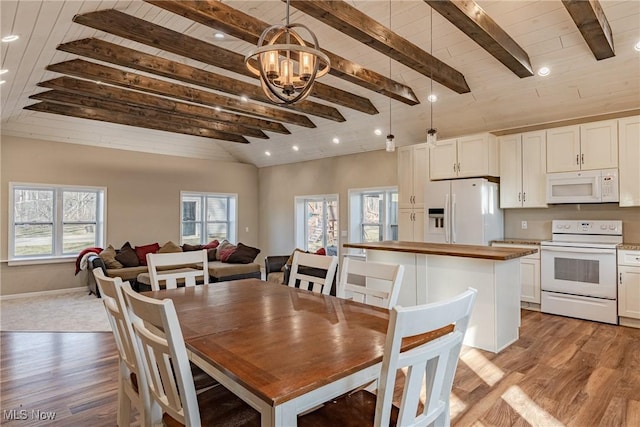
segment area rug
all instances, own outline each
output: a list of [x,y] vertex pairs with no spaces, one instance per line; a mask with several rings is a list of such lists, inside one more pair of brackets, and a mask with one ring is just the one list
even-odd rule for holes
[[6,299],[0,300],[0,331],[33,331],[56,332],[94,332],[111,331],[110,327],[102,300],[94,295],[89,295],[87,290],[82,289],[45,295],[28,296],[12,299]]

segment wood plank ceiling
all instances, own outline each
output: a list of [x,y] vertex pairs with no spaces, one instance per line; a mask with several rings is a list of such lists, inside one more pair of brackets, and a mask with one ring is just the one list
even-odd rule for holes
[[[277,2],[182,0],[51,2],[2,0],[2,36],[21,28],[28,43],[24,45],[23,57],[9,44],[2,43],[2,68],[34,67],[27,77],[13,78],[2,94],[2,134],[102,145],[108,140],[118,142],[111,147],[252,163],[258,167],[384,148],[384,139],[373,135],[374,127],[386,135],[390,118],[400,146],[424,141],[432,78],[440,101],[434,105],[436,125],[444,137],[640,108],[639,55],[627,46],[640,40],[640,2],[557,1],[527,1],[517,2],[442,0],[378,2],[356,1],[291,1],[292,20],[311,27],[332,64],[330,75],[317,82],[309,99],[288,107],[272,105],[244,63],[244,57],[265,28],[284,19],[284,4]],[[558,79],[552,85],[535,75],[535,66],[559,63]],[[85,119],[108,123],[97,140],[83,135],[90,127]],[[595,84],[607,72],[615,73],[620,84],[599,91]],[[65,136],[61,120],[70,120],[78,136]],[[592,102],[596,96],[608,98],[606,108],[596,108]],[[569,65],[563,55],[570,52],[575,63]],[[225,41],[216,41],[215,32],[224,33]],[[327,142],[339,137],[339,149]],[[429,24],[430,7],[434,8],[432,29]]]

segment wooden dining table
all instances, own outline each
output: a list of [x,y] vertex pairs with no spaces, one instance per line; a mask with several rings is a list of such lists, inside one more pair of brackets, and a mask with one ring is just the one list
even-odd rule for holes
[[[380,371],[389,317],[389,310],[256,279],[246,279],[177,289],[145,292],[148,297],[172,299],[178,315],[190,360],[261,413],[262,426],[296,426],[297,415],[378,378]],[[403,347],[408,348],[436,338],[451,330],[447,328],[404,341]]]

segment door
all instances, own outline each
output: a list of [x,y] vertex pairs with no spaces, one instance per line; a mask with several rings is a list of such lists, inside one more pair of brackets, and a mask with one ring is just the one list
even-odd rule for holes
[[413,145],[413,195],[414,193],[413,205],[414,209],[424,210],[424,190],[426,182],[429,181],[429,149],[427,144]]
[[424,232],[425,242],[434,243],[450,243],[449,216],[450,207],[449,202],[452,181],[429,181],[425,186],[425,210],[424,212],[426,223]]
[[617,120],[604,121],[584,124],[580,126],[581,170],[605,169],[618,167],[618,135]]
[[485,179],[478,178],[474,179],[454,180],[451,185],[451,207],[450,211],[451,221],[451,242],[456,244],[485,245],[485,226],[484,222],[485,216],[485,208],[488,208],[485,189],[483,187],[487,181]]
[[530,132],[522,134],[522,155],[521,159],[522,169],[522,206],[531,208],[538,207],[547,207],[546,198],[546,131],[539,131],[537,132]]
[[489,152],[487,135],[477,135],[457,139],[457,153],[458,177],[474,177],[488,175],[489,169]]
[[450,140],[446,140],[438,141],[436,145],[430,148],[429,161],[430,180],[436,180],[454,178],[457,176],[457,146],[455,138]]
[[398,209],[398,240],[403,241],[414,241],[414,228],[413,213],[413,209],[403,208],[405,209]]
[[409,145],[408,147],[402,147],[398,148],[397,160],[398,164],[398,187],[399,209],[412,208],[413,192],[413,160],[412,149]]
[[628,317],[640,319],[640,267],[624,266],[619,266],[618,303],[618,315],[624,317]]
[[530,259],[525,257],[521,259],[521,301],[540,304],[540,259]]
[[610,249],[569,247],[562,246],[543,246],[541,252],[541,287],[543,291],[547,291],[600,298],[615,299],[617,294],[616,277],[616,249]]
[[546,164],[548,173],[555,172],[563,172],[580,170],[580,126],[568,126],[546,130]]
[[621,207],[640,206],[640,169],[638,165],[640,157],[640,115],[619,120],[619,204]]
[[500,161],[500,208],[518,208],[522,206],[522,163],[521,140],[521,134],[503,136],[499,139]]

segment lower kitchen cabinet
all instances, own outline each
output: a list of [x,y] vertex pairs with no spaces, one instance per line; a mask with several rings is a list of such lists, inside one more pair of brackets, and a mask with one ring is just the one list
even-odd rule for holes
[[618,308],[619,324],[625,326],[640,327],[640,251],[628,250],[618,250]]
[[520,290],[521,294],[520,299],[522,308],[538,311],[540,310],[541,288],[540,283],[540,245],[534,245],[513,244],[501,243],[493,243],[491,246],[504,247],[530,248],[534,247],[539,251],[534,254],[520,258]]

